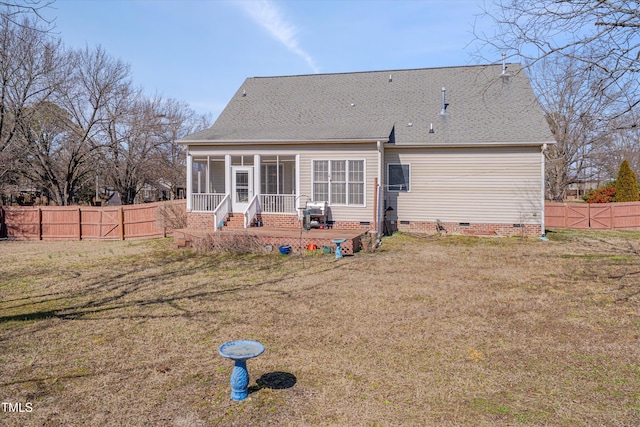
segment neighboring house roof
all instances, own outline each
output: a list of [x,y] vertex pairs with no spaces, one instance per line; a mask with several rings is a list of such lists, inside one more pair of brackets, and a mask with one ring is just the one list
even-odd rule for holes
[[[552,142],[553,138],[524,70],[519,64],[508,64],[508,74],[503,76],[501,65],[493,65],[291,76],[247,78],[211,128],[185,138],[180,142],[189,144],[254,142],[383,141],[400,145],[427,144],[478,144],[483,143],[526,144]],[[442,87],[446,88],[446,114],[442,115]]]

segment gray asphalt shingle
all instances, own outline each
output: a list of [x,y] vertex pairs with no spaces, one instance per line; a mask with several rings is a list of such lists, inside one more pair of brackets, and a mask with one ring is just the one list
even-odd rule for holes
[[[211,128],[185,138],[183,142],[296,141],[369,140],[387,140],[393,128],[396,144],[442,143],[447,144],[549,142],[553,138],[524,71],[520,64],[508,64],[508,77],[502,76],[502,65],[468,66],[439,68],[252,78],[246,79]],[[442,116],[442,87],[446,88],[446,114]],[[432,125],[434,132],[429,132]]]

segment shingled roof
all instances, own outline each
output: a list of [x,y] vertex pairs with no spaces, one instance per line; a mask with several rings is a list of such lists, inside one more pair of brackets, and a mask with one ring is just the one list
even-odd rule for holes
[[[550,142],[553,138],[524,71],[519,64],[508,64],[508,73],[503,76],[502,65],[468,66],[439,68],[252,78],[247,78],[211,128],[185,138],[182,143],[200,143],[354,141],[383,141],[398,144],[472,144],[479,143],[530,144]],[[442,114],[442,88],[446,89],[446,114]]]

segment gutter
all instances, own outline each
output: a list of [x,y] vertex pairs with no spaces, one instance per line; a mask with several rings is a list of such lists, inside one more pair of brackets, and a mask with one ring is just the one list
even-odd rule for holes
[[459,143],[422,143],[386,144],[386,148],[401,149],[430,148],[466,148],[489,147],[521,147],[526,146],[535,147],[544,146],[557,143],[554,141],[540,141],[532,142],[526,141],[528,142],[481,142]]
[[264,140],[183,140],[175,141],[179,144],[186,145],[204,145],[221,146],[233,144],[275,145],[284,145],[317,144],[348,143],[369,143],[388,142],[388,136],[382,139],[378,138],[346,139],[329,139],[307,140],[280,140],[276,139]]

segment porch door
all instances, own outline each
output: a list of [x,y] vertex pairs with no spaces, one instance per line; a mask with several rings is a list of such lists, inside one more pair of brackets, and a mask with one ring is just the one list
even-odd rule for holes
[[253,175],[253,167],[232,167],[232,206],[233,212],[244,212],[247,208],[254,195],[253,182],[254,182]]

